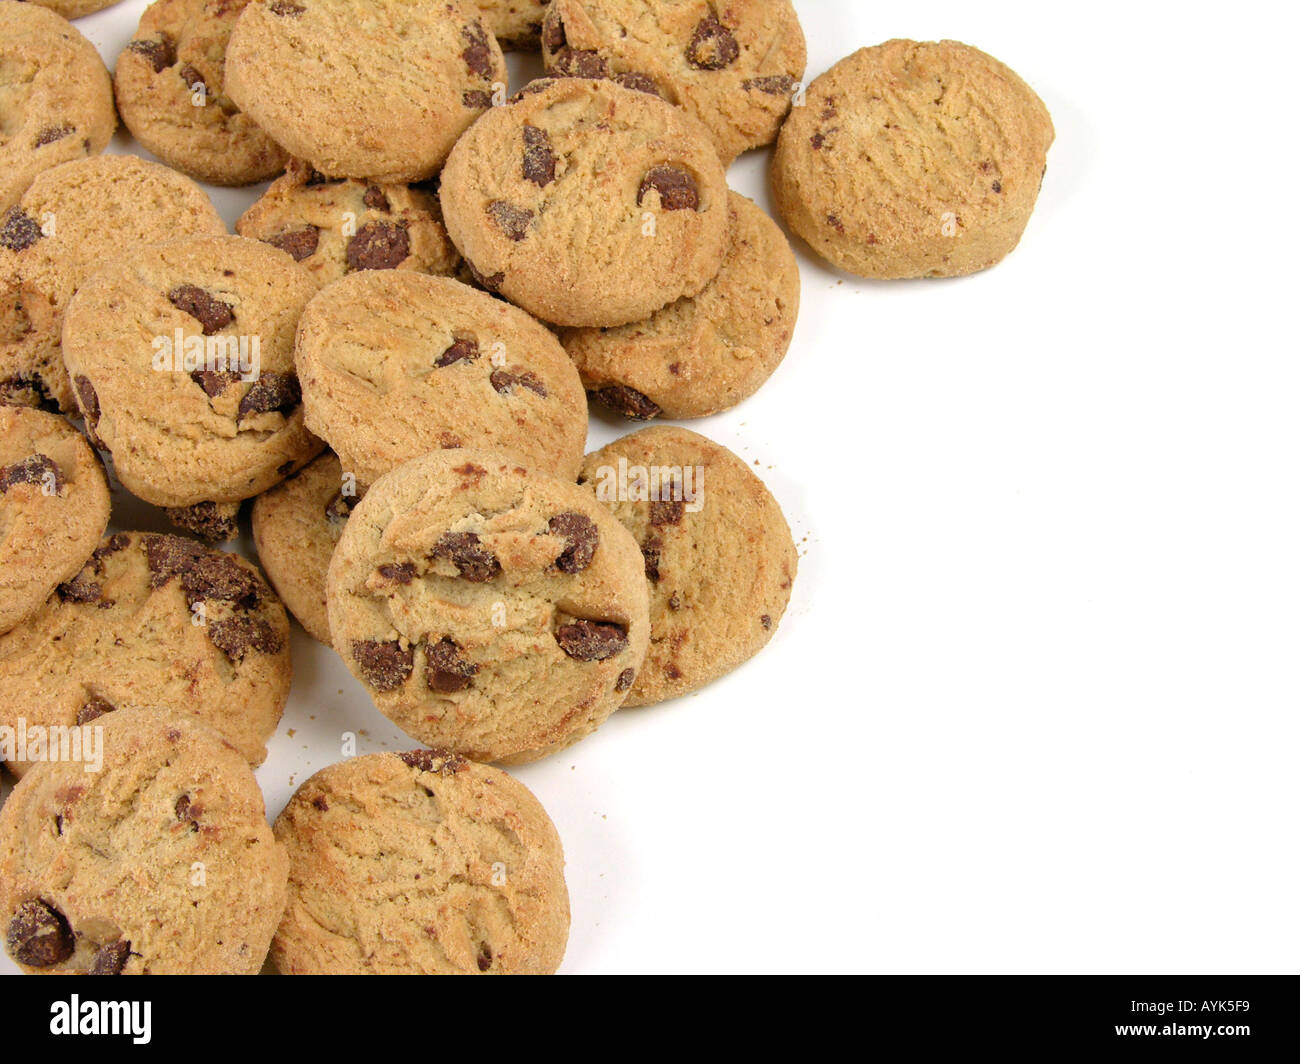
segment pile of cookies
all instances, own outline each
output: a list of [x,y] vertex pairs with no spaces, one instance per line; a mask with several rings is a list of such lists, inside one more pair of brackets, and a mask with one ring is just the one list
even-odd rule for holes
[[[0,759],[19,782],[0,813],[0,913],[8,954],[27,972],[258,972],[269,957],[282,973],[552,973],[563,958],[570,920],[560,837],[534,796],[499,768],[563,751],[623,707],[652,705],[697,690],[750,659],[772,639],[789,601],[798,558],[781,506],[741,458],[685,427],[650,426],[585,455],[590,402],[627,421],[700,418],[733,408],[764,385],[788,352],[799,307],[799,268],[782,228],[726,184],[726,167],[743,151],[774,144],[772,190],[786,224],[830,263],[869,278],[955,276],[990,267],[1017,245],[1035,203],[1053,130],[1042,101],[1007,67],[965,44],[895,41],[854,54],[805,87],[805,40],[790,0],[451,0],[156,0],[109,75],[94,48],[64,19],[106,6],[103,0],[0,1],[0,685]],[[372,702],[422,748],[346,759],[305,781],[271,829],[254,775],[289,698],[289,615],[340,655]],[[161,509],[182,534],[111,531],[108,462],[119,488]],[[229,235],[198,182],[241,186],[271,180]],[[509,95],[503,47],[541,50],[546,74]],[[160,163],[102,154],[118,119]],[[247,499],[258,565],[216,546],[236,536]]]

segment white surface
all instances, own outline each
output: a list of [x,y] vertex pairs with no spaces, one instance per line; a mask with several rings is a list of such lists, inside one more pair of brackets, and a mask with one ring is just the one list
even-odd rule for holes
[[[618,714],[598,734],[560,757],[518,771],[554,817],[566,845],[574,921],[565,972],[828,970],[980,972],[1295,971],[1297,958],[1297,676],[1300,594],[1293,244],[1294,120],[1286,106],[1294,24],[1280,24],[1281,5],[1092,5],[1072,13],[1033,2],[896,4],[801,0],[813,75],[854,49],[896,36],[961,38],[1005,60],[1048,102],[1058,130],[1039,207],[1020,249],[995,270],[961,281],[871,284],[837,274],[802,251],[804,308],[791,354],[766,389],[736,411],[692,425],[753,461],[784,506],[803,554],[792,607],[768,651],[729,678],[679,703]],[[296,629],[294,693],[261,778],[272,816],[308,774],[339,758],[340,733],[362,730],[361,752],[412,746],[370,704],[339,661]],[[130,1],[77,22],[112,62],[145,3]],[[765,152],[735,165],[731,184],[768,206]],[[232,222],[256,190],[217,190],[213,199]],[[622,430],[594,419],[592,447]]]

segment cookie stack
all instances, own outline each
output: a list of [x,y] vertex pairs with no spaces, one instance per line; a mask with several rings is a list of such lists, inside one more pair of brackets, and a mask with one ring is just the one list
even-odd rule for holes
[[[160,163],[99,155],[116,122],[106,70],[76,29],[45,9],[0,0],[6,52],[36,67],[8,142],[0,228],[0,682],[0,756],[20,782],[0,813],[0,911],[8,953],[28,972],[258,972],[268,955],[284,973],[551,973],[562,960],[570,920],[559,835],[534,796],[497,767],[546,757],[588,736],[621,707],[648,706],[697,690],[749,660],[771,640],[789,603],[798,559],[782,509],[753,471],[729,450],[681,426],[648,427],[585,455],[590,400],[621,420],[696,419],[734,408],[772,377],[790,346],[799,306],[799,265],[780,226],[726,183],[726,166],[743,151],[776,143],[773,192],[789,226],[829,261],[867,277],[947,276],[989,267],[1015,246],[1032,210],[1052,132],[1045,108],[1012,71],[966,45],[893,42],[857,53],[805,88],[805,40],[789,0],[569,0],[426,4],[340,0],[156,0],[116,64],[116,113]],[[372,703],[423,748],[348,759],[309,778],[270,830],[254,775],[289,699],[289,615],[339,654]],[[110,481],[114,480],[191,536],[109,530]],[[228,235],[198,182],[243,185],[275,178]],[[547,75],[508,95],[504,49],[541,49]],[[260,568],[215,546],[235,536],[246,499]]]

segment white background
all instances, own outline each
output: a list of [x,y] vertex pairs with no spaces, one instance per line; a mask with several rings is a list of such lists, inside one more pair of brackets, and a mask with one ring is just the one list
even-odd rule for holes
[[[566,845],[574,921],[564,971],[1279,972],[1297,969],[1297,645],[1300,635],[1295,219],[1294,25],[1281,23],[1282,5],[1094,3],[1075,9],[1029,2],[896,4],[799,0],[814,76],[850,51],[896,36],[963,39],[1005,60],[1043,95],[1058,129],[1038,210],[1018,251],[995,269],[966,280],[869,284],[835,272],[801,249],[804,307],[792,351],[767,388],[736,411],[692,425],[751,461],[783,504],[803,555],[792,606],[769,649],[733,676],[673,705],[623,712],[571,752],[517,772],[553,815]],[[338,757],[341,732],[363,730],[361,752],[412,746],[376,711],[333,654],[295,630],[294,695],[260,776],[273,817],[299,782]],[[112,64],[145,4],[130,0],[77,23]],[[732,186],[768,205],[765,151],[733,167]],[[231,223],[257,189],[212,193]],[[157,522],[119,495],[117,523]],[[594,418],[592,448],[624,430]]]

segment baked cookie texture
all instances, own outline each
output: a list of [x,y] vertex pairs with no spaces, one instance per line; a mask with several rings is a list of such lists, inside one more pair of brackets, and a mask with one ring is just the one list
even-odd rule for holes
[[248,0],[156,0],[143,14],[134,38],[118,56],[114,76],[115,97],[122,120],[141,145],[170,166],[200,181],[221,185],[246,185],[265,180],[283,171],[288,155],[224,93],[225,55],[229,37]]
[[546,0],[472,0],[472,6],[478,9],[487,28],[497,39],[503,49],[518,51],[535,51],[539,48],[542,23],[548,4]]
[[661,416],[677,419],[705,417],[733,407],[760,389],[780,364],[790,346],[799,307],[800,279],[797,261],[781,229],[753,202],[731,191],[729,246],[720,272],[697,296],[680,299],[639,323],[607,329],[562,329],[559,338],[580,372],[585,388],[605,407],[636,421]]
[[55,407],[69,413],[77,409],[61,348],[64,313],[77,288],[109,260],[155,243],[188,236],[225,234],[226,227],[201,187],[169,168],[131,156],[102,155],[63,164],[40,174],[5,217],[4,226],[11,239],[0,238],[0,403]]
[[449,0],[433,4],[396,0],[251,0],[235,27],[227,49],[226,90],[231,99],[294,156],[306,160],[323,174],[385,182],[408,182],[428,179],[440,169],[455,141],[477,117],[492,106],[494,92],[503,91],[508,77],[500,47],[484,27],[476,9]]
[[1036,202],[1054,133],[1049,111],[1030,87],[1004,64],[974,48],[955,41],[929,42],[894,40],[847,56],[810,85],[805,106],[795,108],[782,130],[772,165],[772,186],[777,206],[789,226],[830,263],[863,277],[885,279],[966,275],[996,264],[1017,246]]
[[773,636],[787,607],[797,569],[797,553],[781,508],[761,480],[731,451],[688,429],[658,425],[627,436],[587,457],[580,483],[612,511],[641,546],[650,596],[650,646],[624,706],[650,705],[694,691],[731,671],[759,652]]
[[552,974],[563,959],[570,922],[561,840],[544,809],[524,786],[502,771],[441,752],[418,750],[358,757],[326,768],[305,782],[276,821],[275,833],[290,857],[289,902],[272,947],[272,959],[281,974]]
[[328,442],[348,471],[366,486],[404,462],[433,450],[467,447],[508,453],[530,468],[573,481],[581,464],[587,429],[587,404],[579,375],[554,335],[524,312],[450,278],[436,278],[404,271],[373,271],[352,275],[326,288],[307,305],[298,328],[296,354],[308,429]]
[[334,646],[382,712],[418,741],[485,762],[531,760],[572,744],[597,728],[623,701],[642,663],[648,638],[648,598],[642,559],[635,540],[608,511],[577,485],[524,469],[509,459],[478,451],[428,453],[378,480],[354,508],[333,556],[327,579],[328,613]]
[[243,236],[260,240],[285,250],[323,285],[361,270],[396,269],[451,276],[461,260],[447,236],[436,191],[430,185],[376,184],[364,181],[328,179],[302,161],[292,160],[286,172],[237,220],[236,231]]
[[29,0],[29,2],[37,4],[54,12],[66,19],[75,18],[101,10],[116,4],[120,0]]
[[[33,3],[0,0],[0,109],[5,117],[0,132],[0,213],[12,206],[40,172],[55,165],[104,151],[117,124],[108,72],[94,46],[62,16]],[[0,220],[0,247],[25,240],[26,227],[6,216]]]
[[58,585],[75,577],[98,545],[109,518],[110,499],[103,467],[83,436],[62,417],[37,410],[0,406],[0,633],[8,631],[38,611]]
[[728,222],[725,174],[706,130],[697,121],[658,98],[607,81],[567,78],[534,81],[506,106],[494,108],[460,138],[442,174],[442,203],[448,232],[480,283],[544,320],[561,326],[614,326],[642,320],[676,299],[697,294],[719,271],[726,248]]
[[[87,564],[24,623],[0,637],[0,676],[7,694],[0,711],[0,725],[80,726],[121,709],[158,706],[202,721],[235,747],[247,762],[260,765],[287,700],[291,679],[287,617],[279,601],[251,562],[179,536],[115,532],[103,538]],[[10,760],[6,766],[20,777],[30,769],[30,761]]]
[[742,152],[773,142],[788,112],[806,66],[806,42],[791,0],[730,0],[722,6],[709,0],[553,0],[545,17],[542,39],[546,69],[551,76],[605,77],[662,98],[691,114],[709,130],[722,162],[727,166]]
[[117,477],[130,492],[158,506],[182,507],[201,502],[231,503],[259,494],[311,460],[324,446],[305,429],[292,343],[299,316],[316,289],[315,280],[286,253],[262,243],[235,236],[190,238],[144,248],[116,259],[80,287],[69,306],[64,323],[64,357],[91,440],[112,453]]
[[132,709],[94,722],[102,731],[102,769],[88,772],[86,763],[68,760],[38,764],[16,787],[0,812],[0,910],[8,955],[28,974],[255,974],[260,971],[287,900],[288,858],[268,827],[262,795],[245,759],[210,729],[164,710]]

